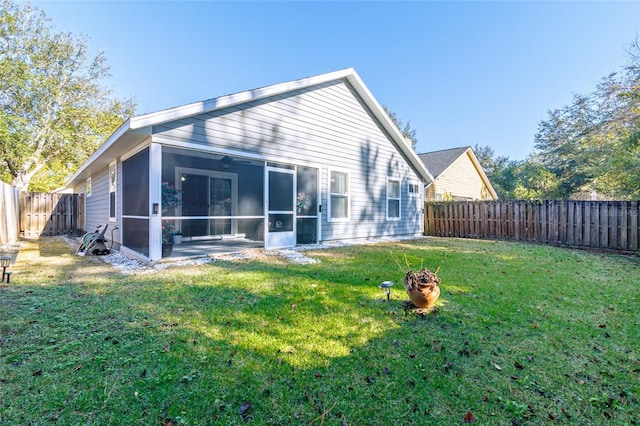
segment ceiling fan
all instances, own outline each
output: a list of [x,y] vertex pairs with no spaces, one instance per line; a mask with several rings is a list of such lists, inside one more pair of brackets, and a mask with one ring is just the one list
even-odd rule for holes
[[225,155],[220,160],[222,164],[225,169],[230,167],[229,166],[233,163],[244,164],[251,164],[251,161],[239,160],[233,158],[229,156]]

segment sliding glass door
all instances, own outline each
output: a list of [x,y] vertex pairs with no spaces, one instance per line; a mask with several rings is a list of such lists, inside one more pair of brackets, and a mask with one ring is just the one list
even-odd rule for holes
[[235,234],[233,227],[234,221],[230,217],[233,213],[232,209],[233,193],[233,182],[231,178],[217,177],[211,177],[209,180],[209,216],[222,216],[228,218],[220,219],[210,219],[209,224],[209,231],[210,235],[228,235]]
[[237,224],[234,218],[237,206],[237,178],[235,174],[201,170],[179,170],[179,179],[181,183],[182,197],[181,216],[186,220],[182,220],[182,230],[183,238],[187,239],[217,237],[228,235],[235,235],[237,231]]

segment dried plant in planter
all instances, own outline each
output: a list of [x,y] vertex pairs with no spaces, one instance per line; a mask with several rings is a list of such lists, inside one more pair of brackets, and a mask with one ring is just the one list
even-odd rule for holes
[[417,272],[410,270],[407,272],[404,280],[404,287],[413,305],[418,308],[417,313],[427,313],[434,310],[436,301],[440,295],[440,279],[437,275],[437,269],[434,273],[425,268],[423,268]]

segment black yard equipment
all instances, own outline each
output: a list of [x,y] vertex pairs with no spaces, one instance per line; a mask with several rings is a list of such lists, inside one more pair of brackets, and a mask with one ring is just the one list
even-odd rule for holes
[[[104,236],[108,226],[108,224],[99,224],[94,232],[87,233],[82,237],[82,241],[77,250],[77,255],[84,256],[87,254],[100,255],[107,255],[111,253],[111,250],[104,245],[107,241]],[[117,227],[112,230],[112,234],[117,228]],[[113,245],[113,240],[111,244]]]

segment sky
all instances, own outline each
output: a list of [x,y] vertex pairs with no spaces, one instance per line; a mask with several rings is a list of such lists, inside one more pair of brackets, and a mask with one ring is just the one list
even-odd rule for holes
[[613,2],[495,1],[406,1],[318,1],[233,1],[38,1],[30,3],[45,12],[56,29],[86,36],[92,53],[104,52],[113,77],[105,83],[117,97],[135,99],[137,115],[234,93],[353,67],[379,103],[387,107],[416,131],[418,153],[464,146],[490,146],[496,154],[520,161],[534,150],[534,138],[540,122],[548,117],[548,112],[570,103],[574,94],[586,94],[594,90],[603,77],[620,69],[628,61],[627,49],[640,35],[640,1]]

